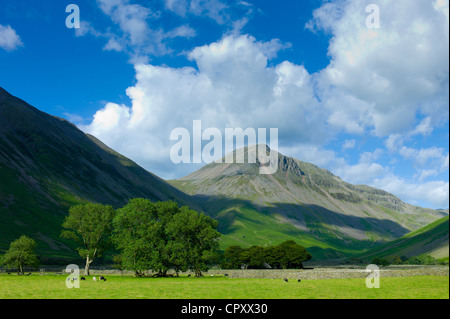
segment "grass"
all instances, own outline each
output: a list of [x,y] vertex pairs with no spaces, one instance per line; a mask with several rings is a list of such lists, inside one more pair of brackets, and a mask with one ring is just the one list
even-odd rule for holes
[[34,274],[29,276],[5,275],[0,275],[0,299],[145,299],[312,299],[449,299],[449,278],[436,276],[380,278],[380,289],[368,289],[365,285],[365,279],[339,279],[317,280],[304,280],[300,283],[293,281],[285,282],[280,279],[237,279],[222,277],[211,277],[195,278],[191,277],[169,278],[144,278],[113,276],[108,276],[106,282],[101,281],[93,282],[92,276],[88,276],[86,281],[82,281],[79,289],[68,289],[65,284],[65,275],[51,275],[41,276]]
[[437,244],[433,246],[434,249],[438,245],[445,245],[445,241],[448,247],[449,216],[440,219],[415,231],[411,232],[400,238],[387,243],[374,249],[369,250],[357,256],[363,258],[383,257],[388,257],[396,255],[401,256],[403,255],[414,256],[421,254],[429,254],[430,252],[421,250],[427,245],[434,242]]

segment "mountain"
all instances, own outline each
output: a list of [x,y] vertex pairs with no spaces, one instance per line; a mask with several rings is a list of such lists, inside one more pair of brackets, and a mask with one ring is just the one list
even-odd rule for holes
[[142,168],[132,161],[109,148],[93,136],[85,134],[74,125],[63,119],[42,112],[0,88],[0,250],[7,248],[11,241],[25,234],[37,240],[39,251],[44,254],[61,255],[71,255],[70,243],[59,238],[63,219],[71,205],[88,201],[109,204],[115,207],[123,206],[130,198],[143,197],[153,200],[174,200],[181,204],[198,208],[190,197],[167,183],[163,180]]
[[[278,171],[272,175],[263,175],[259,174],[260,160],[253,164],[248,164],[249,152],[246,146],[243,153],[245,164],[239,164],[238,159],[232,164],[225,164],[224,159],[212,163],[181,179],[169,181],[175,186],[198,199],[207,211],[219,220],[220,230],[225,236],[222,241],[222,248],[232,244],[249,245],[272,245],[284,240],[293,239],[308,248],[316,259],[329,258],[338,258],[355,254],[388,241],[399,238],[448,214],[444,212],[422,208],[405,203],[395,196],[385,191],[367,186],[349,184],[325,169],[278,153]],[[243,156],[234,151],[233,156]]]
[[394,256],[403,256],[410,257],[422,255],[429,255],[438,259],[442,258],[449,257],[449,216],[446,216],[426,226],[412,232],[400,238],[364,253],[358,257],[369,260],[374,257],[387,258]]
[[[385,191],[361,185],[350,185],[328,171],[318,167],[278,153],[278,171],[272,175],[260,175],[259,170],[262,165],[259,160],[254,164],[226,164],[212,163],[186,177],[169,183],[142,168],[131,160],[109,148],[96,138],[81,131],[68,121],[42,112],[0,88],[0,220],[0,252],[6,249],[11,241],[24,234],[34,238],[38,243],[38,251],[41,255],[55,257],[73,257],[74,253],[70,242],[59,237],[63,220],[70,206],[86,202],[97,202],[119,207],[125,204],[130,198],[143,197],[153,200],[174,200],[181,204],[200,210],[219,220],[219,229],[224,235],[221,241],[222,248],[235,244],[247,246],[255,244],[265,246],[292,239],[305,246],[318,259],[352,256],[403,236],[448,215],[448,211],[438,211],[409,205]],[[244,148],[244,159],[249,156],[248,148]]]

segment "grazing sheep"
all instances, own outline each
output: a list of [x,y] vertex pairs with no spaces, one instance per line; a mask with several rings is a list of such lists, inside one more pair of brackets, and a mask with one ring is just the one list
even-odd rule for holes
[[188,277],[191,277],[191,274],[188,274]]
[[282,279],[286,282],[288,282],[288,279],[286,278]]
[[95,276],[91,279],[93,279],[93,281],[97,281],[97,278]]
[[80,280],[86,280],[86,278],[85,277],[81,277]]
[[105,277],[101,275],[99,278],[99,280],[104,280],[105,278]]
[[301,282],[301,279],[298,279],[298,282]]
[[226,277],[230,276],[226,273],[223,275]]

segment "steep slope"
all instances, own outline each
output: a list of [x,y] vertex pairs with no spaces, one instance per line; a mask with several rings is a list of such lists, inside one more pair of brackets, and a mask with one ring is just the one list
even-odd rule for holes
[[394,256],[404,256],[409,257],[423,255],[428,255],[439,258],[449,257],[449,216],[446,216],[428,225],[410,233],[400,238],[376,248],[368,251],[360,255],[360,257],[369,260],[374,257],[387,258]]
[[182,204],[196,207],[190,197],[111,149],[94,137],[87,135],[65,120],[44,113],[8,93],[0,87],[0,250],[6,248],[10,241],[25,233],[38,241],[38,247],[41,252],[59,255],[71,254],[67,247],[68,243],[59,238],[63,218],[71,205],[88,201],[110,204],[116,207],[123,205],[131,198],[144,197],[153,200],[174,200]]
[[[201,200],[206,210],[219,220],[222,232],[226,235],[223,241],[224,246],[232,244],[250,244],[268,245],[287,239],[294,239],[310,248],[316,258],[335,258],[354,254],[375,245],[395,239],[426,225],[447,214],[441,212],[409,205],[385,191],[362,185],[355,186],[345,182],[327,170],[318,167],[278,153],[278,171],[272,175],[259,175],[259,162],[252,164],[228,164],[214,162],[183,178],[170,182],[175,186]],[[248,149],[244,148],[244,157],[247,163]]]

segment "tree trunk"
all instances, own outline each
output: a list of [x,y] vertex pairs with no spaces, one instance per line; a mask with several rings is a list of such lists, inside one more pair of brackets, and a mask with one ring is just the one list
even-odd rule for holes
[[195,277],[202,277],[203,276],[200,270],[199,269],[195,269]]
[[86,259],[86,263],[84,273],[84,275],[89,276],[90,274],[89,270],[90,266],[90,263],[92,263],[92,260],[89,259],[89,256],[87,256]]

